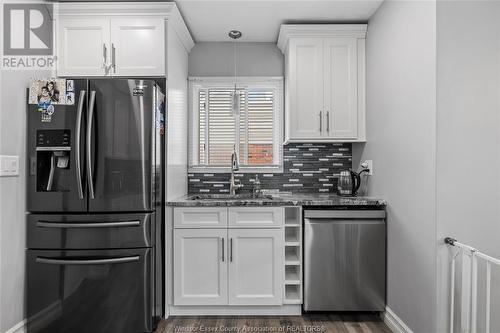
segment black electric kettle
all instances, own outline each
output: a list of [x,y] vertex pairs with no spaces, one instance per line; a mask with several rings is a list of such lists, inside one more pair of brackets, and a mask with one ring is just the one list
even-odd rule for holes
[[363,172],[369,172],[369,169],[365,168],[358,173],[352,170],[352,169],[341,171],[339,176],[337,188],[338,190],[338,194],[342,196],[356,196],[358,191],[361,184],[361,177],[360,177]]

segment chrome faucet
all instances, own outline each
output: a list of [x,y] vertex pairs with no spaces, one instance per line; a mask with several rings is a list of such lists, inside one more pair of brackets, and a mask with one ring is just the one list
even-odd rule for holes
[[231,167],[230,188],[230,195],[234,195],[236,194],[236,190],[243,187],[243,184],[237,184],[235,183],[234,172],[239,170],[239,165],[238,156],[234,146],[233,152],[231,156]]

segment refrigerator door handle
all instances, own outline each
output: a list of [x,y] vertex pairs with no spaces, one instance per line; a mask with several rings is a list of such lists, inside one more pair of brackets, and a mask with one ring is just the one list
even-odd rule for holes
[[87,155],[87,179],[89,190],[89,195],[91,199],[95,199],[94,188],[93,178],[92,161],[92,150],[91,152],[92,137],[93,117],[95,101],[95,97],[96,91],[90,91],[89,109],[87,127],[86,143]]
[[140,256],[129,256],[127,257],[122,257],[103,259],[60,259],[44,257],[37,257],[36,260],[37,263],[49,264],[58,265],[93,265],[112,264],[127,263],[132,262],[136,262],[140,260]]
[[86,90],[80,91],[78,104],[77,111],[75,131],[76,144],[75,148],[76,162],[76,172],[77,188],[79,199],[83,199],[82,169],[81,166],[81,142],[80,138],[81,134],[82,119],[83,113],[83,108],[85,100],[85,96]]
[[43,221],[38,221],[36,224],[37,227],[50,228],[64,228],[68,229],[75,228],[106,228],[121,227],[125,227],[140,226],[141,223],[138,219],[133,221],[128,221],[106,222],[91,222],[69,223],[63,223]]

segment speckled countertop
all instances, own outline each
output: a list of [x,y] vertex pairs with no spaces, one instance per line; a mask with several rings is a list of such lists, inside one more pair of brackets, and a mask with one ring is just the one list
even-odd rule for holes
[[199,207],[222,206],[385,206],[387,201],[369,197],[345,197],[329,194],[291,194],[277,193],[275,194],[267,194],[265,198],[253,198],[249,197],[237,198],[208,198],[202,195],[188,195],[166,202],[166,206],[185,207]]

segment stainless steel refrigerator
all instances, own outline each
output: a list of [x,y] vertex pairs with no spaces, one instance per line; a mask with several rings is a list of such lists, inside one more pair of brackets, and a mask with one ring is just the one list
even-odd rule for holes
[[55,105],[49,113],[35,105],[28,105],[27,158],[27,304],[28,332],[119,333],[151,332],[163,313],[163,264],[164,166],[164,140],[165,98],[159,86],[153,80],[99,79],[73,79],[75,105]]

